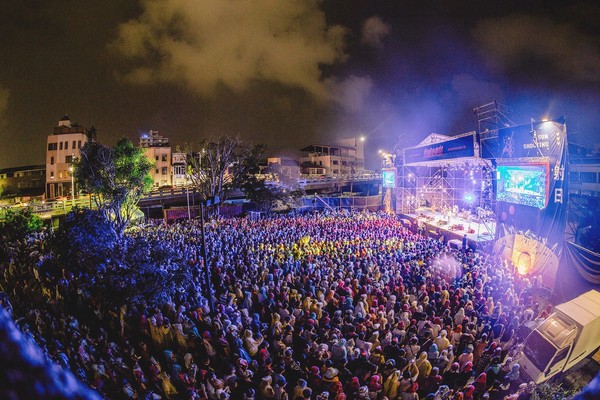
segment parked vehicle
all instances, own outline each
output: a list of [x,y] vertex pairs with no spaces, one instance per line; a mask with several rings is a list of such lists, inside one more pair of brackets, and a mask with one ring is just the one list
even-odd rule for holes
[[593,354],[600,346],[600,292],[591,290],[570,301],[556,306],[556,311],[552,314],[527,336],[524,346],[524,355],[519,361],[521,368],[522,380],[541,383],[574,366],[588,356]]

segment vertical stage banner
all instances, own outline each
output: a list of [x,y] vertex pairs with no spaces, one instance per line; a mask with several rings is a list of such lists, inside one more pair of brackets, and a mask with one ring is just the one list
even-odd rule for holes
[[[553,289],[558,261],[563,248],[566,218],[568,189],[566,177],[567,157],[567,131],[564,119],[553,121],[543,121],[519,126],[500,129],[498,133],[496,198],[497,202],[497,223],[496,240],[502,239],[502,253],[511,252],[511,259],[521,274],[535,275],[541,274],[544,285]],[[532,240],[536,242],[534,247]]]

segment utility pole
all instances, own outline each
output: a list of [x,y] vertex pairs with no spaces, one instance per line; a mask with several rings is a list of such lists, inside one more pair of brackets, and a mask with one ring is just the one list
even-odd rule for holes
[[200,205],[201,213],[201,223],[202,245],[202,254],[204,267],[205,279],[206,283],[207,295],[211,317],[215,315],[214,304],[212,294],[212,286],[210,268],[208,262],[206,247],[205,216],[204,218],[205,204],[206,201],[201,201]]

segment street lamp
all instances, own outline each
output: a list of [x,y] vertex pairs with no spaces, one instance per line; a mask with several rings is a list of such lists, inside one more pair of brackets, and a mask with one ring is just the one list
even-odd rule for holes
[[72,207],[76,206],[75,205],[75,196],[74,177],[74,169],[72,165],[69,168],[70,173],[71,177],[71,194],[72,200],[71,198]]

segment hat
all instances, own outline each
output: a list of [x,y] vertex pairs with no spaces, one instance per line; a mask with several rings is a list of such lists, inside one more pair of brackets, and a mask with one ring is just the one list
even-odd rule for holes
[[325,391],[323,392],[317,396],[317,400],[327,400],[329,397],[329,392]]
[[332,379],[334,378],[338,375],[339,371],[338,369],[331,367],[329,367],[326,371],[324,375],[324,378],[328,379]]

